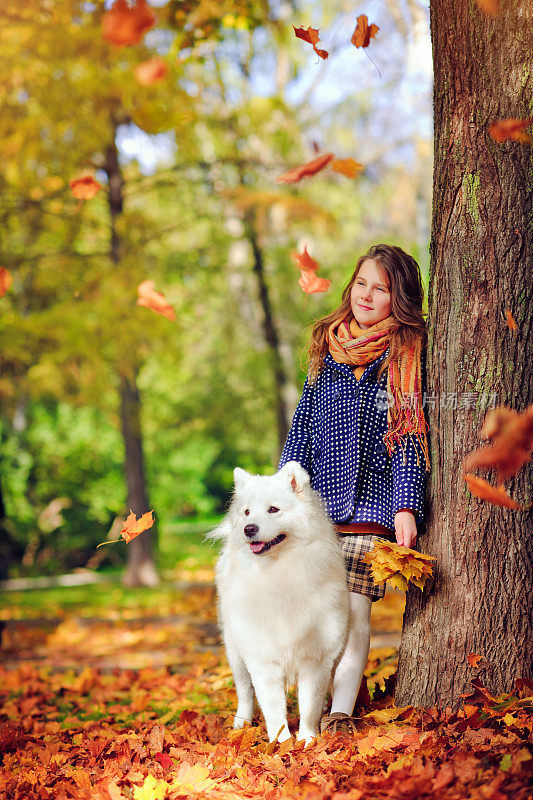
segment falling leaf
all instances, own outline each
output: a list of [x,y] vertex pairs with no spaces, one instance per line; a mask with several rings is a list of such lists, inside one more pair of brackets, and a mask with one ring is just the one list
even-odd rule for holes
[[162,81],[168,73],[168,66],[165,60],[159,56],[155,57],[140,63],[134,68],[134,75],[139,84],[146,86],[152,85]]
[[324,60],[328,58],[329,53],[326,51],[317,49],[316,45],[319,40],[319,30],[309,27],[307,29],[301,28],[297,28],[293,25],[296,37],[301,39],[306,42],[311,44],[316,54],[320,56]]
[[351,39],[351,41],[357,48],[362,47],[368,47],[370,43],[371,38],[375,37],[380,28],[374,24],[368,25],[368,17],[365,15],[361,15],[357,17],[357,24]]
[[327,291],[330,285],[330,281],[324,278],[318,277],[313,270],[301,271],[300,277],[298,280],[298,284],[306,294],[318,293]]
[[145,0],[136,0],[132,6],[125,0],[115,0],[110,10],[103,15],[102,28],[104,39],[118,47],[136,44],[141,41],[145,33],[155,25],[156,16]]
[[136,515],[130,508],[130,513],[125,522],[120,532],[127,543],[138,536],[138,535],[152,527],[154,523],[153,510],[145,513],[137,520]]
[[515,331],[517,330],[517,325],[515,320],[511,313],[507,308],[505,312],[506,316],[506,321],[508,326],[510,330]]
[[496,142],[501,143],[510,139],[526,144],[531,144],[533,140],[530,134],[525,133],[524,129],[528,127],[533,121],[533,116],[526,119],[519,119],[513,118],[500,120],[490,125],[489,130],[489,134]]
[[299,269],[302,271],[312,270],[315,271],[319,269],[319,265],[309,254],[307,250],[307,245],[305,245],[304,250],[302,254],[298,253],[298,251],[291,251],[290,255],[292,259]]
[[341,173],[350,178],[353,178],[364,169],[363,165],[357,162],[352,158],[345,159],[336,159],[332,161],[331,165],[334,170]]
[[312,176],[316,174],[326,167],[334,157],[332,153],[326,153],[307,163],[298,167],[296,167],[283,174],[276,179],[276,182],[281,183],[297,183],[304,177]]
[[7,292],[12,284],[12,276],[10,272],[4,267],[0,267],[0,297],[4,296]]
[[154,281],[147,280],[138,285],[138,296],[137,304],[148,308],[166,317],[171,321],[175,321],[176,315],[172,305],[166,299],[162,293],[155,291],[154,286]]
[[374,582],[378,585],[388,581],[390,585],[403,591],[407,590],[409,581],[422,590],[425,582],[433,573],[433,565],[429,562],[436,560],[434,556],[423,554],[402,545],[384,540],[378,539],[375,543],[373,549],[365,555],[364,560],[370,563]]
[[85,174],[77,178],[71,180],[69,185],[73,195],[76,199],[83,200],[89,200],[94,198],[102,188],[101,184],[90,174]]
[[497,469],[497,480],[503,481],[514,475],[530,460],[533,449],[533,403],[523,413],[519,413],[505,406],[501,406],[490,410],[487,414],[480,435],[482,439],[493,440],[491,444],[477,449],[468,454],[463,463],[463,471],[467,472],[480,467]]
[[494,18],[498,16],[500,12],[500,0],[475,0],[478,6],[483,12],[489,16]]
[[522,506],[516,502],[507,494],[503,485],[496,487],[491,484],[484,479],[472,474],[464,473],[463,477],[471,493],[480,499],[488,501],[493,504],[513,509],[522,509]]
[[467,658],[469,665],[475,668],[479,665],[479,663],[483,658],[482,656],[474,653],[470,653],[467,657]]

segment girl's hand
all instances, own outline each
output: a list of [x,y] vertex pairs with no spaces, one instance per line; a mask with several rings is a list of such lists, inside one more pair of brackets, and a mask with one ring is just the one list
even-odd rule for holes
[[394,517],[395,532],[397,544],[411,548],[415,542],[417,537],[417,528],[414,513],[406,510],[402,510],[397,512]]

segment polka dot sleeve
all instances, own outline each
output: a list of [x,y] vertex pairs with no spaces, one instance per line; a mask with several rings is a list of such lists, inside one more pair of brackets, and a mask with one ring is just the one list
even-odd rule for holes
[[296,409],[288,436],[279,461],[278,469],[282,468],[289,461],[297,461],[307,472],[311,472],[311,419],[314,389],[306,378],[300,400]]
[[426,474],[424,467],[424,455],[418,440],[408,435],[403,442],[404,446],[397,445],[391,459],[392,463],[393,488],[392,509],[393,515],[400,510],[410,510],[417,512],[416,517],[418,525],[423,520]]

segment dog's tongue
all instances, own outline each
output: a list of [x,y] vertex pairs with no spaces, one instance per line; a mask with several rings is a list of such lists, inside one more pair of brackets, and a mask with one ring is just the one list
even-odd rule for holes
[[265,543],[261,541],[252,541],[254,542],[250,542],[250,547],[253,553],[260,553],[263,548]]

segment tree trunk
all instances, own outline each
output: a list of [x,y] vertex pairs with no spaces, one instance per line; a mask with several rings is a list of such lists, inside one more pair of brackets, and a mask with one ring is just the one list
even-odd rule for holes
[[[128,493],[128,507],[138,516],[149,509],[145,480],[140,415],[141,407],[139,393],[134,381],[122,375],[121,380],[121,409],[122,431],[125,444],[125,468]],[[153,586],[158,584],[158,577],[151,556],[152,545],[155,532],[155,526],[131,541],[128,545],[128,561],[123,581],[126,586]]]
[[[136,375],[120,375],[121,425],[125,448],[125,473],[128,495],[128,507],[138,515],[150,510],[145,481],[141,422],[141,400],[136,384]],[[152,545],[157,534],[155,527],[133,539],[128,545],[128,560],[123,579],[124,584],[130,586],[146,585],[151,586],[157,585],[159,579],[151,556]],[[111,258],[117,264],[120,259],[120,240],[114,223],[124,207],[122,194],[123,182],[115,141],[117,124],[113,121],[113,132],[112,143],[107,147],[105,168],[108,176],[109,186],[109,203],[111,222]]]
[[264,336],[270,350],[273,367],[275,402],[279,453],[280,455],[287,437],[289,429],[288,411],[284,395],[286,389],[287,379],[281,354],[279,338],[274,321],[267,284],[265,279],[263,253],[252,221],[247,218],[246,225],[247,235],[253,250],[254,262],[254,272],[258,281],[259,297],[264,316],[263,321]]
[[[504,404],[522,411],[532,399],[532,370],[526,344],[532,331],[532,287],[528,272],[533,258],[531,149],[515,140],[497,144],[487,132],[491,123],[502,118],[527,118],[531,90],[532,14],[528,0],[508,0],[498,18],[491,19],[469,0],[431,0],[431,19],[434,65],[435,160],[429,299],[428,394],[436,397],[435,407],[429,409],[431,460],[427,528],[420,538],[420,550],[437,556],[434,580],[423,591],[408,590],[396,691],[398,705],[454,705],[474,674],[467,660],[468,653],[479,653],[485,660],[478,677],[495,693],[511,690],[516,677],[533,675],[533,626],[530,603],[533,592],[533,543],[531,539],[531,513],[504,509],[476,499],[467,491],[460,466],[466,454],[480,444],[479,433],[488,406]],[[525,503],[531,491],[531,463],[506,486],[515,498]],[[514,333],[506,325],[505,309],[509,309],[519,328]]]

